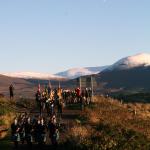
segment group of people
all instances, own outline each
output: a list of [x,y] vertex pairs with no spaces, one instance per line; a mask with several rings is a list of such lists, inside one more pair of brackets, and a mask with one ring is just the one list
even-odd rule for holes
[[62,95],[63,99],[66,104],[82,103],[89,105],[91,103],[92,99],[92,92],[91,88],[86,88],[81,90],[80,88],[76,88],[75,90],[70,90],[66,89],[68,90],[63,90]]
[[[49,133],[49,137],[53,146],[57,147],[58,142],[59,138],[59,128],[61,125],[61,121],[63,109],[64,106],[77,103],[81,104],[81,108],[83,109],[84,105],[89,105],[92,101],[92,92],[91,88],[86,88],[82,90],[79,88],[73,89],[75,90],[62,89],[60,88],[52,90],[50,87],[45,86],[44,91],[43,89],[42,93],[39,87],[35,95],[36,102],[39,109],[39,116],[33,117],[30,116],[25,113],[14,119],[14,121],[11,126],[12,136],[12,141],[13,141],[16,148],[17,148],[19,143],[25,144],[24,143],[25,141],[30,148],[32,147],[32,143],[38,143],[40,147],[41,146],[45,144],[47,140],[47,133]],[[45,115],[47,112],[47,116]]]
[[89,105],[91,103],[92,99],[92,92],[91,88],[86,88],[81,90],[80,88],[77,88],[73,90],[66,89],[62,89],[60,88],[52,90],[53,89],[49,88],[46,87],[42,93],[40,90],[37,91],[35,95],[37,104],[40,110],[40,114],[42,114],[46,108],[47,112],[47,114],[50,116],[54,114],[55,112],[55,108],[57,108],[57,113],[61,116],[63,108],[65,105],[70,104],[80,103],[82,105]]
[[32,117],[32,118],[26,114],[24,114],[14,119],[14,121],[11,126],[12,136],[12,140],[14,143],[16,150],[18,147],[19,143],[25,144],[24,143],[26,142],[29,148],[33,148],[32,147],[33,142],[38,144],[40,147],[44,145],[48,139],[47,132],[50,134],[48,134],[52,144],[54,147],[55,148],[57,147],[59,136],[59,126],[57,122],[56,116],[54,115],[51,117],[50,117],[47,119],[40,116],[36,118],[37,117]]
[[35,95],[36,99],[36,102],[40,112],[41,117],[46,109],[48,116],[51,116],[55,114],[55,109],[56,111],[55,107],[56,109],[57,107],[57,113],[60,117],[62,115],[63,101],[61,94],[62,93],[62,89],[60,88],[52,90],[46,87],[43,92],[40,92],[40,90],[37,91]]

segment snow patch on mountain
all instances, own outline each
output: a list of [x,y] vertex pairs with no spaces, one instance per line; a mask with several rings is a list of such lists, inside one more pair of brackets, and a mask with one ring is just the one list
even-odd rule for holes
[[107,70],[114,70],[119,69],[123,70],[125,69],[129,69],[142,66],[147,67],[145,66],[150,66],[150,54],[145,53],[141,53],[133,56],[126,57],[118,61],[111,66],[106,69]]
[[58,73],[55,75],[61,76],[67,78],[73,79],[78,77],[88,75],[97,74],[103,70],[107,68],[107,66],[104,66],[100,67],[94,67],[80,68],[73,68],[63,72]]
[[10,77],[14,77],[28,79],[36,78],[37,79],[51,79],[55,78],[53,79],[58,78],[63,78],[61,77],[56,75],[45,73],[31,72],[17,72],[13,73],[2,73],[2,75],[9,76]]

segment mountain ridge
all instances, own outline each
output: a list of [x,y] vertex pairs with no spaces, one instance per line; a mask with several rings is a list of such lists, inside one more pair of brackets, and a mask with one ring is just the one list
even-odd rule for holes
[[72,79],[82,76],[88,75],[97,74],[107,68],[109,66],[100,66],[96,67],[90,67],[76,68],[72,68],[62,72],[60,72],[54,75],[56,75],[66,77],[70,79]]
[[150,66],[150,54],[146,53],[140,53],[138,54],[126,57],[123,58],[119,60],[105,70],[105,71],[108,70],[106,71],[110,70],[108,71],[115,70],[124,70],[134,68],[143,66],[144,67]]

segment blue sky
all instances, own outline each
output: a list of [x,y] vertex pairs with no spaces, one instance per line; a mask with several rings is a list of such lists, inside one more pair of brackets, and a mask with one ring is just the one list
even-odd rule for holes
[[143,52],[150,52],[150,0],[0,0],[0,59],[0,72],[27,71],[45,72],[54,73],[74,67],[96,66],[107,65],[111,64],[123,57]]

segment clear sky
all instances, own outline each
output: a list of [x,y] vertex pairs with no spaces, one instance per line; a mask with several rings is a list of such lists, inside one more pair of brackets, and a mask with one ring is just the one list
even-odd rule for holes
[[30,71],[54,73],[74,67],[85,67],[107,65],[111,64],[123,57],[143,52],[150,52],[150,0],[0,0],[0,72]]

